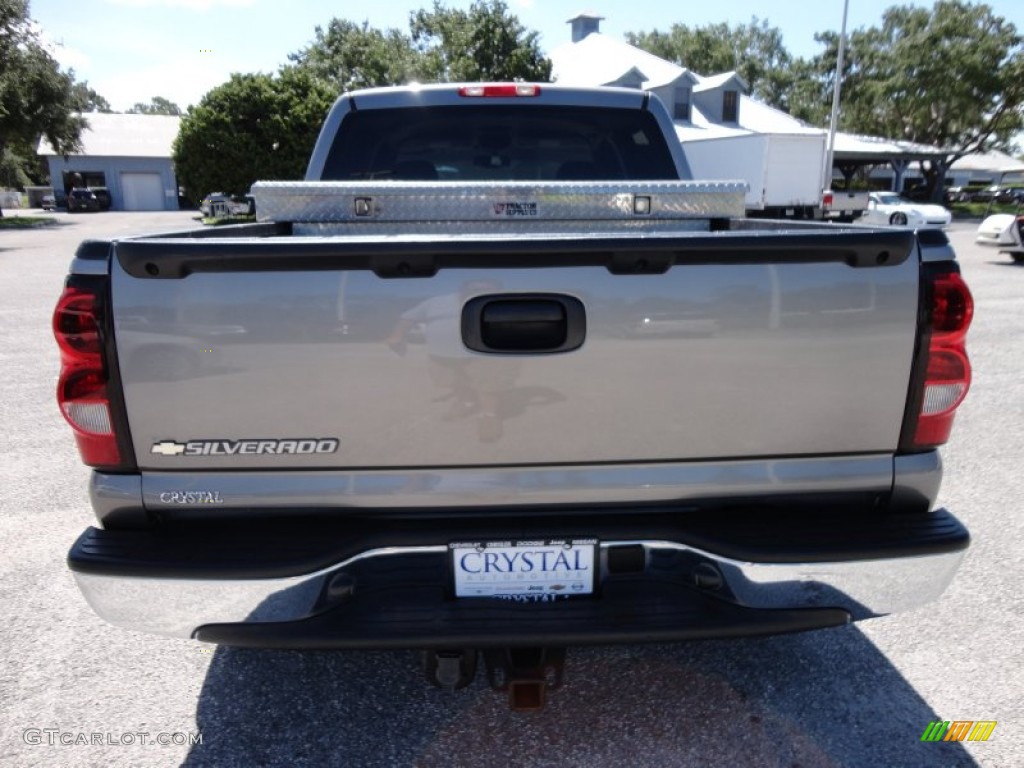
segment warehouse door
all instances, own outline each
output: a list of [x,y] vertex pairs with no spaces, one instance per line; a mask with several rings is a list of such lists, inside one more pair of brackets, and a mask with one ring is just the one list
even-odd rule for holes
[[159,173],[134,173],[122,172],[120,176],[124,207],[125,210],[164,210],[164,202],[161,178]]

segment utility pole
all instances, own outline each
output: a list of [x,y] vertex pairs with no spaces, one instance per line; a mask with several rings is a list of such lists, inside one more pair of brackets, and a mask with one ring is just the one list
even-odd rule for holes
[[830,126],[825,166],[823,176],[823,190],[831,189],[834,157],[834,148],[840,101],[841,83],[844,64],[846,40],[846,30],[849,0],[844,0],[844,6],[838,51],[836,72],[834,84]]

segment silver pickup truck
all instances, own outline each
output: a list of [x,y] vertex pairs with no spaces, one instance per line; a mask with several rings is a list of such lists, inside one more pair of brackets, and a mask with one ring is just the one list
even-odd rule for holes
[[494,686],[512,691],[513,705],[535,707],[558,679],[565,646],[769,634],[831,627],[936,600],[951,580],[969,543],[966,529],[936,502],[941,476],[939,453],[971,379],[964,343],[974,304],[943,232],[743,219],[743,185],[688,180],[685,152],[660,101],[640,90],[473,84],[357,92],[341,96],[326,121],[304,182],[261,182],[252,189],[261,221],[251,225],[81,244],[53,319],[63,365],[57,397],[92,474],[90,498],[99,526],[88,528],[70,550],[68,565],[97,614],[123,627],[229,645],[283,648],[412,648],[424,650],[428,677],[451,689],[470,682],[481,649]]

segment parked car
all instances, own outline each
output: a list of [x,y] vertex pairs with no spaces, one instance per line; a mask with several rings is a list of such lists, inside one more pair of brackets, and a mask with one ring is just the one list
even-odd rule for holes
[[112,203],[112,199],[108,188],[104,187],[90,187],[99,202],[101,211],[105,211],[110,210]]
[[57,206],[55,194],[47,194],[42,197],[40,205],[42,209],[51,211],[56,210]]
[[955,186],[945,189],[943,197],[946,203],[956,203],[969,202],[971,199],[971,189],[965,186]]
[[991,202],[1000,191],[1000,187],[997,183],[986,187],[973,189],[971,193],[971,202]]
[[230,199],[228,196],[221,192],[211,192],[202,198],[199,208],[201,212],[204,216],[209,216],[211,212],[211,203],[216,202],[226,202]]
[[891,192],[872,192],[869,196],[868,210],[861,219],[864,223],[885,224],[900,226],[927,227],[944,227],[950,224],[952,216],[947,209],[939,205],[914,202]]
[[1024,216],[1019,216],[1012,214],[996,214],[987,217],[981,224],[977,230],[976,243],[983,245],[997,247],[1001,253],[1007,253],[1017,264],[1024,264]]
[[254,198],[250,195],[236,197],[220,192],[212,192],[204,197],[200,204],[200,211],[207,217],[214,215],[214,209],[220,207],[216,204],[222,203],[226,208],[228,215],[253,215],[255,211]]
[[74,188],[69,193],[67,199],[67,206],[68,212],[85,211],[101,211],[101,205],[100,200],[90,188]]
[[1010,186],[1001,188],[995,195],[995,202],[1007,204],[1017,204],[1024,203],[1024,186]]

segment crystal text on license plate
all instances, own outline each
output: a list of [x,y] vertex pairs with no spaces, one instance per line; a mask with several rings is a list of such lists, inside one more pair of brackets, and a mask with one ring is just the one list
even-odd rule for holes
[[456,597],[472,597],[543,596],[548,599],[560,596],[591,594],[594,589],[595,580],[597,541],[593,539],[560,539],[556,540],[479,542],[462,542],[450,544]]

